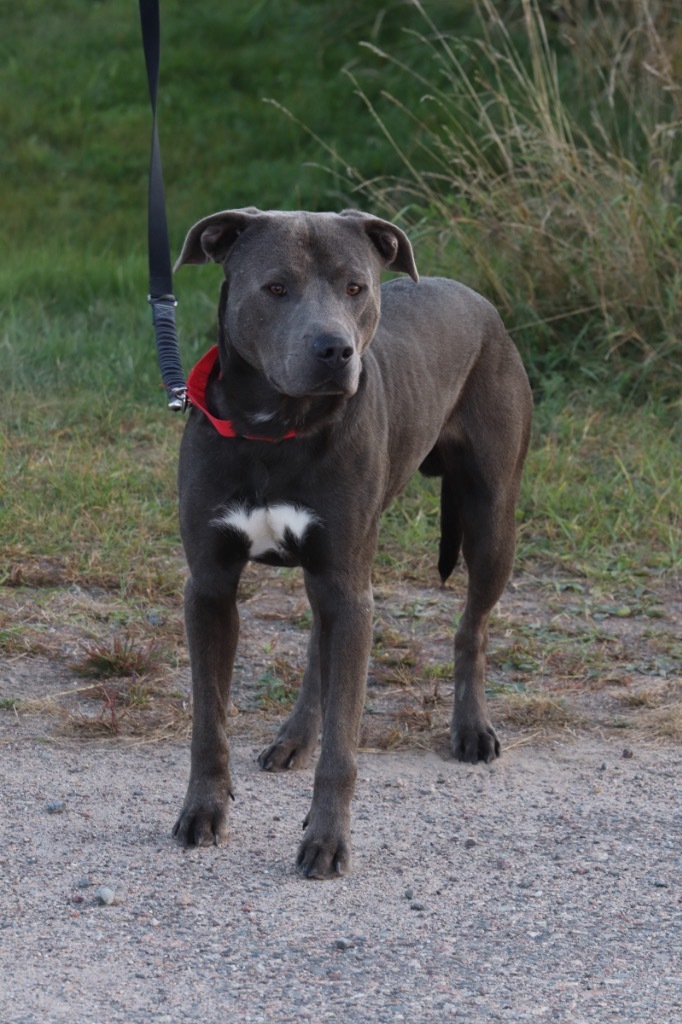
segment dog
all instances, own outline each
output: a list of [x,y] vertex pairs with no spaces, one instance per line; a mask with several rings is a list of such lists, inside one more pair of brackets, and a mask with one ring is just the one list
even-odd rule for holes
[[[279,566],[301,566],[312,613],[307,665],[293,711],[258,761],[266,772],[306,765],[322,736],[312,800],[295,864],[301,877],[325,878],[346,873],[351,864],[350,807],[356,779],[356,755],[372,637],[373,602],[371,576],[381,513],[416,471],[441,478],[441,533],[438,568],[443,583],[451,574],[461,548],[468,571],[467,600],[455,639],[455,695],[450,744],[456,759],[491,762],[501,749],[485,705],[484,674],[488,619],[510,576],[515,546],[515,510],[531,424],[531,391],[521,359],[492,304],[465,286],[445,278],[419,278],[410,241],[393,223],[352,209],[339,213],[267,212],[246,208],[213,213],[190,228],[176,266],[219,262],[225,271],[218,306],[218,345],[198,363],[189,378],[190,413],[181,444],[179,467],[180,530],[190,574],[185,588],[185,619],[193,686],[191,769],[187,795],[172,834],[186,847],[224,841],[231,794],[226,717],[239,628],[236,598],[240,575],[248,560]],[[382,270],[408,275],[379,283]]]

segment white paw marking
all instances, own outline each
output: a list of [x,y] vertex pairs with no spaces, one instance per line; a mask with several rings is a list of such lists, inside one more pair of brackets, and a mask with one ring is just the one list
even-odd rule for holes
[[256,558],[272,550],[282,554],[286,530],[290,532],[300,544],[308,528],[320,519],[312,512],[293,505],[282,503],[276,505],[248,510],[242,505],[238,504],[228,507],[226,511],[212,521],[212,525],[234,529],[245,535],[250,544],[249,557]]

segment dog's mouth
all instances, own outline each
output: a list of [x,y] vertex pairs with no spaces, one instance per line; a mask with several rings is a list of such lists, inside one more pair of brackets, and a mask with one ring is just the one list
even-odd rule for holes
[[358,382],[354,375],[343,374],[344,379],[339,379],[332,374],[323,380],[298,387],[290,385],[284,386],[269,376],[268,380],[271,386],[282,395],[292,399],[309,399],[321,397],[351,397],[357,390]]
[[351,394],[356,390],[353,386],[352,390],[348,385],[343,385],[330,381],[322,383],[311,390],[307,393],[309,397],[318,396],[337,396]]

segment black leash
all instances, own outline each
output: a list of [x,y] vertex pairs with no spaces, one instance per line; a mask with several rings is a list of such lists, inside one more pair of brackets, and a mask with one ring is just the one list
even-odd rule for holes
[[155,331],[158,359],[164,385],[168,394],[170,410],[183,412],[188,405],[186,380],[181,365],[176,330],[175,312],[177,303],[173,293],[170,251],[159,140],[158,136],[156,103],[159,77],[160,55],[160,21],[158,0],[139,0],[143,44],[153,118],[148,194],[148,244],[150,289],[148,299],[152,307],[152,318]]

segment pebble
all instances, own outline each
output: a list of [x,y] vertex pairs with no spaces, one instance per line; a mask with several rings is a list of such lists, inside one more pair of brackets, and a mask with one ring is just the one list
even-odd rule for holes
[[418,901],[412,901],[410,904],[410,909],[417,911],[424,911],[427,909],[425,904]]
[[77,882],[77,888],[82,889],[88,888],[92,884],[88,877],[81,877]]
[[350,939],[341,937],[335,940],[335,948],[342,950],[346,950],[354,947],[355,943]]
[[406,887],[404,891],[404,898],[408,900],[412,899],[414,894],[413,889],[412,887]]
[[47,813],[52,814],[59,814],[64,812],[66,808],[66,802],[63,800],[59,800],[46,803],[46,809]]
[[114,903],[115,897],[115,893],[110,887],[102,886],[95,891],[95,898],[100,905],[104,906],[108,906]]
[[470,849],[478,845],[477,841],[473,838],[469,838],[464,842],[464,846],[466,849]]
[[622,757],[625,759],[629,759],[633,758],[634,755],[632,750],[627,748],[625,748],[622,753]]

